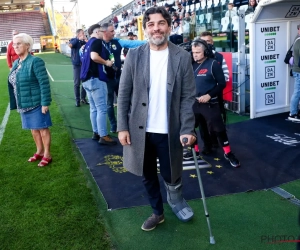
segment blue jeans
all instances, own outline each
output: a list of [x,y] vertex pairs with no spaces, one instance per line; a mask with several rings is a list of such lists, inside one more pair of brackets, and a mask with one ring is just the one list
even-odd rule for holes
[[293,76],[295,80],[294,85],[294,90],[293,94],[291,98],[290,107],[290,114],[293,115],[297,114],[298,112],[298,108],[300,97],[300,73],[294,72],[293,71]]
[[107,86],[108,91],[107,110],[108,116],[110,123],[110,130],[112,131],[116,131],[117,127],[117,123],[114,110],[114,94],[115,92],[117,96],[118,95],[118,91],[120,78],[115,78],[117,79],[108,79]]
[[83,86],[86,91],[88,98],[90,102],[90,118],[92,126],[93,132],[97,133],[102,137],[107,135],[107,124],[106,120],[107,110],[107,87],[106,82],[101,81],[97,78],[92,78],[82,83]]

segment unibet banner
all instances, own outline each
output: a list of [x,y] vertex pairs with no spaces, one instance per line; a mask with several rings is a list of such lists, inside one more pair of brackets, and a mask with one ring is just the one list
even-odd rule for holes
[[281,108],[286,105],[286,73],[285,75],[286,65],[284,62],[286,51],[287,23],[279,22],[271,22],[269,23],[257,23],[255,27],[255,51],[256,49],[255,58],[255,79],[254,83],[256,86],[256,111],[259,112],[266,111],[272,109]]

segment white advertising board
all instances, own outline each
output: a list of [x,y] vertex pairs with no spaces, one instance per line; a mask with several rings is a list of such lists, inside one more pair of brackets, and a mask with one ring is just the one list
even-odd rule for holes
[[293,78],[289,76],[290,67],[284,63],[284,58],[294,39],[297,34],[297,24],[300,24],[300,0],[262,0],[259,3],[251,20],[249,37],[250,45],[250,118],[260,117],[289,111],[290,105],[290,100],[293,90]]
[[254,81],[256,92],[256,101],[255,106],[258,113],[266,110],[280,108],[287,105],[286,84],[286,74],[282,72],[285,71],[286,67],[284,60],[286,52],[287,24],[287,22],[270,22],[268,23],[257,23],[255,29],[255,41],[256,51],[255,56],[255,81]]
[[11,42],[9,41],[0,41],[0,55],[2,53],[6,53],[8,44]]

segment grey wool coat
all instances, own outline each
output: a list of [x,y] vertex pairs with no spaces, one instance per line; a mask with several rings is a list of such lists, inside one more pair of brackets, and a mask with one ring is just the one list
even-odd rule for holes
[[[150,47],[148,43],[134,49],[130,49],[125,61],[120,81],[118,97],[117,115],[118,125],[117,131],[129,131],[131,141],[131,145],[127,145],[123,147],[123,163],[125,168],[130,172],[136,175],[142,176],[146,134],[146,129],[149,98],[150,70]],[[195,100],[195,83],[190,54],[177,46],[169,42],[168,46],[169,50],[168,66],[167,71],[167,107],[169,138],[169,150],[171,165],[172,184],[182,175],[182,163],[183,149],[180,140],[180,135],[187,134],[195,135],[194,128],[195,122],[192,107]]]

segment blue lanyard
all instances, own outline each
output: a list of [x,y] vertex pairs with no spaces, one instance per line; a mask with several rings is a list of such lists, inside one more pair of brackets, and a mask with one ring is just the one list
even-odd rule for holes
[[109,48],[107,45],[103,40],[102,42],[103,46],[106,48],[109,53],[109,54],[113,54],[111,51],[112,46],[110,41],[109,44]]

